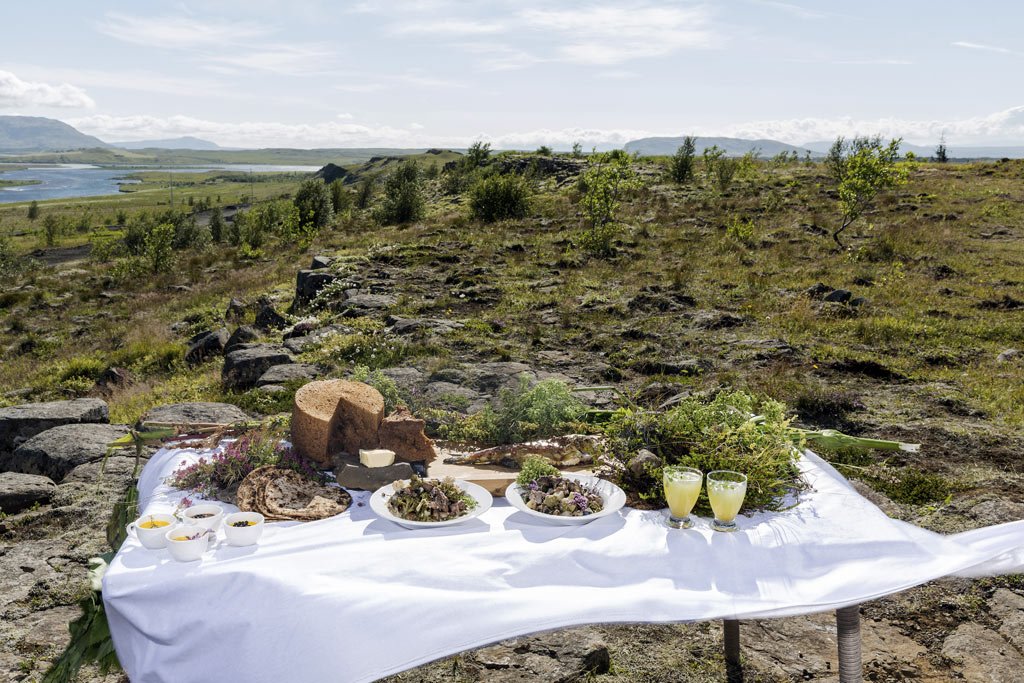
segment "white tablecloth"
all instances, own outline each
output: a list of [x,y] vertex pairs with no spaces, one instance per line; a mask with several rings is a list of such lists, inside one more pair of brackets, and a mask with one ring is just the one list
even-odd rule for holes
[[[704,519],[693,531],[666,529],[662,512],[632,510],[580,527],[544,526],[498,499],[490,511],[467,524],[440,530],[407,530],[375,517],[367,504],[368,494],[355,492],[355,504],[344,515],[316,522],[271,524],[257,547],[236,548],[218,544],[196,563],[176,563],[165,550],[150,552],[130,537],[104,577],[103,596],[118,656],[133,683],[205,681],[367,682],[441,657],[517,635],[587,623],[699,621],[726,618],[779,617],[833,609],[887,595],[947,574],[979,575],[1024,572],[1024,520],[952,536],[942,536],[891,519],[857,493],[836,471],[811,453],[800,462],[812,487],[790,511],[738,518],[742,530],[732,534],[712,532]],[[181,461],[200,457],[195,451],[162,450],[149,461],[139,481],[141,507],[145,512],[172,511],[182,494],[161,483]]]

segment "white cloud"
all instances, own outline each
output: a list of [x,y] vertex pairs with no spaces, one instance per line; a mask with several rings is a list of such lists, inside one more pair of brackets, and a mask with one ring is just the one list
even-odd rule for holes
[[878,65],[887,66],[885,65],[896,66],[911,65],[914,63],[910,60],[895,58],[855,58],[853,59],[842,59],[834,60],[830,63],[838,65]]
[[346,113],[340,113],[336,115],[336,119],[337,118],[341,120],[351,120],[355,117],[350,113],[344,112]]
[[505,28],[502,24],[494,22],[486,22],[471,20],[449,19],[431,21],[399,24],[392,27],[391,32],[401,35],[423,34],[428,35],[472,35],[491,34],[503,31]]
[[271,32],[263,27],[245,22],[209,20],[201,21],[187,17],[173,16],[139,17],[116,13],[109,13],[96,26],[100,32],[121,41],[144,46],[177,49],[207,48],[241,44],[267,35]]
[[482,56],[477,66],[484,71],[500,71],[520,69],[537,64],[546,60],[524,50],[502,43],[485,42],[466,42],[456,45],[462,50]]
[[309,76],[321,74],[328,69],[333,61],[334,54],[329,48],[313,45],[268,45],[264,48],[245,52],[228,53],[207,57],[230,67],[234,67],[241,71],[248,70],[262,71],[285,75],[300,75]]
[[81,88],[65,83],[54,85],[42,82],[25,81],[9,71],[0,71],[0,108],[30,107],[34,106],[72,108],[94,108],[96,103]]
[[956,41],[951,44],[956,47],[980,51],[984,51],[1002,54],[1018,54],[1015,52],[1007,48],[964,41]]
[[811,10],[795,4],[773,0],[751,0],[756,4],[774,8],[800,18],[809,19],[817,19],[826,17],[826,14],[818,11]]
[[664,56],[683,49],[706,49],[721,44],[721,38],[710,28],[708,11],[702,7],[676,7],[605,5],[572,10],[528,9],[519,14],[529,28],[556,34],[560,42],[556,52],[560,59],[574,63],[600,65],[614,65],[635,59]]

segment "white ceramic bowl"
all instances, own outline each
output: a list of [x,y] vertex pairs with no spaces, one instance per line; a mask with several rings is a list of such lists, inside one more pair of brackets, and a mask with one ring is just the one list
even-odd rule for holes
[[[167,548],[174,559],[181,562],[198,561],[209,546],[209,529],[196,525],[182,525],[166,532]],[[185,536],[190,540],[174,540]]]
[[589,475],[562,472],[561,476],[566,478],[575,480],[590,488],[601,496],[604,504],[603,508],[600,512],[589,515],[576,517],[550,515],[529,508],[519,490],[518,485],[514,482],[507,487],[505,495],[507,501],[518,510],[546,524],[562,526],[586,524],[616,514],[625,505],[626,496],[623,490],[611,482]]
[[[224,510],[220,506],[212,504],[197,504],[185,509],[182,514],[184,524],[196,525],[215,532],[219,527],[224,517]],[[207,517],[198,515],[211,515]]]
[[[145,548],[152,549],[161,549],[167,546],[166,532],[178,525],[178,519],[171,514],[158,513],[144,515],[128,525],[128,532],[135,535]],[[155,522],[162,525],[148,527],[143,525],[151,524]]]
[[[484,488],[474,483],[461,480],[455,480],[456,485],[475,500],[477,505],[466,514],[450,520],[434,522],[406,520],[392,513],[388,507],[388,502],[395,491],[393,484],[389,484],[379,489],[371,496],[370,507],[377,515],[400,526],[411,529],[442,527],[458,525],[480,516],[490,508],[493,502],[491,494]],[[410,480],[405,480],[398,483],[403,487],[408,484]]]
[[[223,529],[228,544],[234,546],[248,546],[255,545],[261,537],[264,527],[264,516],[256,512],[237,512],[227,515],[224,520]],[[251,525],[243,526],[232,526],[241,522],[251,522]]]

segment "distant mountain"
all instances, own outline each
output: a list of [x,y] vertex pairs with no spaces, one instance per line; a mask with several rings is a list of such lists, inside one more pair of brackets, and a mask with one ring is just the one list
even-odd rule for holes
[[115,147],[130,150],[155,149],[218,150],[224,149],[213,142],[190,136],[183,136],[177,138],[169,139],[114,142],[109,144]]
[[71,126],[58,120],[41,117],[13,116],[0,116],[0,152],[10,153],[19,152],[33,152],[62,151],[89,148],[104,148],[110,146],[96,137],[83,134]]
[[[947,156],[952,159],[966,160],[971,159],[995,159],[1008,158],[1017,159],[1024,158],[1024,146],[1006,145],[980,146],[972,146],[951,144],[947,144]],[[910,151],[919,157],[929,158],[934,157],[938,142],[934,145],[917,145],[904,142],[900,147],[902,154]],[[816,141],[807,143],[804,146],[817,153],[826,154],[834,141]]]
[[[759,139],[753,140],[723,137],[697,137],[696,142],[696,152],[699,156],[705,149],[716,145],[725,151],[727,156],[741,156],[752,150],[758,151],[762,157],[771,157],[783,152],[795,152],[801,157],[809,150],[770,139]],[[673,155],[682,144],[684,137],[650,137],[627,142],[623,148],[630,153],[638,153],[642,156],[656,156]]]

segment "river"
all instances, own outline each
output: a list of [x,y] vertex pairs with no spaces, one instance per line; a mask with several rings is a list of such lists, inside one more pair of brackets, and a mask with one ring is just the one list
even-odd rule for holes
[[[39,181],[35,184],[0,187],[0,203],[7,203],[64,198],[85,197],[118,194],[120,184],[133,184],[139,182],[126,177],[131,174],[142,172],[197,173],[228,170],[243,172],[315,172],[319,166],[216,164],[199,167],[138,167],[114,169],[82,164],[62,164],[50,166],[32,166],[18,170],[3,171],[5,164],[0,163],[0,180]],[[16,167],[25,164],[11,164]]]

